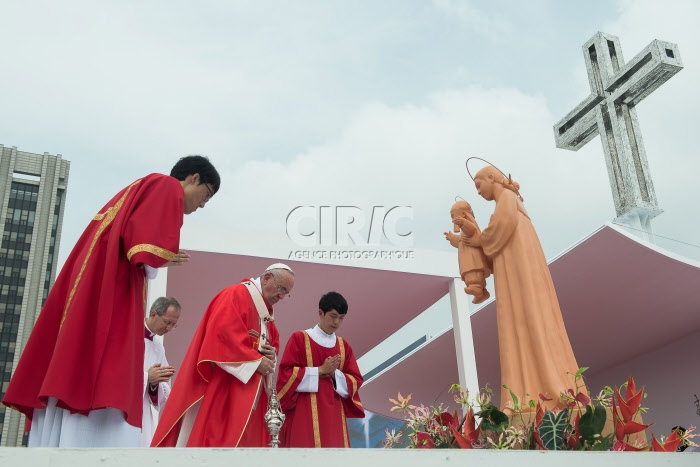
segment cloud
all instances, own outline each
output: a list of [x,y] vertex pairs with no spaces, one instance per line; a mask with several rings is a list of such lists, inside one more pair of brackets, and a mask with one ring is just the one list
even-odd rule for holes
[[698,109],[700,105],[700,93],[696,84],[700,79],[700,70],[696,65],[700,60],[700,45],[695,20],[700,14],[700,3],[680,0],[668,2],[640,1],[620,1],[620,16],[605,27],[620,38],[625,58],[630,60],[654,39],[677,43],[685,67],[636,107],[659,205],[665,212],[653,221],[655,232],[688,243],[694,243],[696,247],[685,247],[680,243],[659,239],[659,244],[700,260],[700,223],[690,214],[696,211],[695,181],[700,170],[697,145],[694,136]]
[[445,15],[454,17],[471,29],[492,41],[501,42],[506,42],[512,38],[512,27],[509,21],[500,15],[489,14],[485,11],[475,6],[471,2],[455,0],[433,0],[433,5],[439,10],[443,11]]
[[[368,102],[351,115],[348,125],[338,139],[309,149],[289,162],[268,161],[251,161],[234,170],[224,173],[222,190],[206,209],[207,220],[222,219],[224,210],[235,215],[226,217],[232,226],[241,220],[257,223],[256,228],[284,231],[286,216],[295,206],[357,206],[370,213],[373,206],[413,206],[415,213],[413,226],[416,246],[424,248],[447,248],[441,233],[451,227],[449,210],[457,194],[471,202],[483,227],[494,207],[479,198],[465,168],[466,157],[475,155],[488,159],[521,183],[527,206],[533,206],[532,212],[545,217],[552,217],[551,209],[556,211],[555,223],[590,217],[604,221],[599,207],[582,199],[577,207],[574,177],[591,172],[598,164],[573,160],[553,148],[550,122],[554,120],[542,97],[527,95],[514,89],[487,89],[476,86],[437,92],[427,97],[425,105],[388,106],[380,102]],[[602,205],[607,207],[606,194],[598,194]],[[235,202],[243,192],[250,202]],[[549,212],[536,208],[545,204]]]
[[468,155],[480,155],[520,181],[525,203],[550,257],[615,216],[602,151],[598,138],[576,153],[555,149],[551,126],[589,93],[580,47],[597,29],[619,36],[628,60],[655,38],[678,42],[686,68],[640,104],[637,109],[659,202],[666,212],[655,221],[658,231],[691,241],[700,237],[699,223],[687,214],[694,212],[692,189],[698,165],[692,129],[698,106],[698,35],[693,21],[700,7],[692,2],[621,2],[606,6],[603,13],[574,15],[581,6],[511,5],[507,8],[443,0],[424,5],[404,2],[345,4],[314,3],[308,6],[251,2],[207,2],[194,8],[190,2],[142,3],[116,2],[14,3],[4,8],[5,25],[0,32],[0,50],[13,71],[1,74],[0,143],[27,151],[60,153],[72,163],[61,257],[65,256],[89,218],[120,188],[149,171],[167,172],[178,157],[192,153],[208,154],[223,174],[223,188],[206,209],[185,221],[252,227],[283,233],[286,214],[297,205],[359,205],[366,211],[377,205],[414,205],[415,241],[424,247],[448,248],[441,233],[449,227],[449,207],[457,194],[471,201],[483,228],[494,205],[478,199],[463,165]]

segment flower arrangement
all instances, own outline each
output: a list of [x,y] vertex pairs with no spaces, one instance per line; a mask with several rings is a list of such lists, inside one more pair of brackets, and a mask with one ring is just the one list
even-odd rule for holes
[[[575,389],[569,389],[559,397],[561,409],[546,410],[542,402],[553,400],[540,393],[537,401],[530,399],[528,393],[520,398],[504,385],[510,392],[513,402],[508,408],[513,413],[510,417],[491,403],[493,391],[486,387],[477,394],[474,402],[469,401],[469,392],[457,384],[450,386],[450,392],[455,392],[454,401],[464,409],[462,418],[455,409],[451,414],[440,405],[436,407],[410,405],[411,395],[404,397],[399,393],[397,399],[388,399],[395,405],[390,410],[402,412],[406,418],[408,448],[517,449],[617,451],[653,451],[674,452],[681,446],[698,446],[691,440],[697,436],[694,425],[686,430],[673,430],[668,436],[657,439],[653,432],[650,444],[646,442],[645,430],[651,426],[640,422],[640,415],[647,411],[640,405],[645,395],[643,386],[639,391],[632,376],[620,387],[605,387],[593,400],[588,396],[582,376],[588,368],[580,368],[574,376]],[[386,429],[385,448],[401,447],[404,432]],[[609,416],[612,416],[612,433],[603,433]]]

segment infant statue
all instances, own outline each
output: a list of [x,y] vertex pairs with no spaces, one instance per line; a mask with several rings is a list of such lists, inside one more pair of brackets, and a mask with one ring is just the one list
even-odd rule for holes
[[477,304],[481,303],[488,299],[490,295],[486,288],[485,279],[491,275],[491,265],[481,248],[468,246],[465,240],[471,237],[477,232],[481,233],[477,224],[470,204],[463,200],[459,200],[452,207],[450,212],[454,227],[454,232],[444,232],[445,237],[453,247],[458,248],[458,260],[461,278],[466,285],[464,291],[468,294],[474,296],[472,303]]

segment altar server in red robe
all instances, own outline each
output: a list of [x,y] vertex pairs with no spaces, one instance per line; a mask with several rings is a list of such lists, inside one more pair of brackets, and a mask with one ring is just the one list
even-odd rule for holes
[[282,447],[350,447],[346,418],[364,418],[364,412],[358,391],[363,381],[350,344],[336,334],[347,314],[348,306],[343,296],[336,292],[329,292],[319,300],[319,324],[308,330],[295,332],[288,341],[280,363],[277,390],[282,409],[286,417],[280,437]]
[[32,421],[28,446],[89,447],[139,446],[142,415],[146,270],[183,263],[189,256],[179,250],[179,237],[184,215],[204,207],[220,186],[220,176],[206,157],[189,156],[180,159],[169,175],[151,174],[134,182],[122,190],[92,219],[68,257],[41,311],[2,402],[22,412]]
[[266,447],[270,438],[263,419],[268,406],[267,386],[275,367],[276,353],[279,348],[279,335],[272,316],[274,303],[289,296],[294,284],[294,272],[281,262],[267,268],[260,277],[243,281],[221,291],[210,303],[188,349],[157,427],[151,447]]

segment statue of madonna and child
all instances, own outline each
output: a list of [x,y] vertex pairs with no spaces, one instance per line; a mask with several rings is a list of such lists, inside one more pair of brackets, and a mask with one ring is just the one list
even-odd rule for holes
[[[465,292],[474,296],[473,304],[488,299],[485,278],[493,273],[496,298],[497,323],[502,384],[506,384],[519,397],[528,393],[531,399],[538,400],[540,393],[552,400],[543,403],[547,409],[562,406],[559,400],[560,393],[574,387],[574,375],[579,368],[569,341],[546,259],[537,235],[519,192],[520,185],[491,164],[477,172],[473,179],[478,194],[488,201],[496,201],[495,209],[485,229],[481,231],[476,223],[471,207],[466,201],[459,201],[451,208],[452,220],[457,233],[445,232],[446,239],[458,249],[460,273],[466,285]],[[509,407],[512,400],[509,389],[501,388],[501,408]]]

